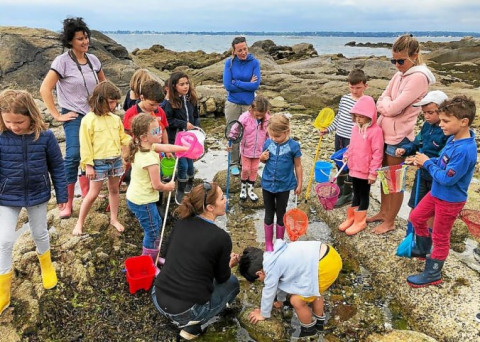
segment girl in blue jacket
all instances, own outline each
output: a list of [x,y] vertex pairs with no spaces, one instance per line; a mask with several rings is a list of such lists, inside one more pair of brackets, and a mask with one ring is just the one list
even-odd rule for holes
[[301,153],[300,146],[298,142],[289,137],[290,131],[290,125],[289,118],[283,114],[274,114],[270,119],[267,128],[269,136],[263,147],[263,152],[260,156],[260,161],[265,163],[261,183],[265,209],[264,225],[265,235],[265,243],[266,251],[273,251],[273,225],[274,217],[276,214],[276,239],[283,239],[285,230],[283,219],[287,206],[290,191],[293,190],[297,196],[301,193],[302,185],[302,174]]
[[49,234],[47,228],[47,205],[51,196],[51,188],[50,177],[53,182],[59,210],[64,210],[67,200],[67,184],[62,155],[54,134],[47,127],[31,95],[25,91],[15,90],[5,90],[0,95],[0,215],[2,222],[0,237],[0,314],[9,306],[11,285],[13,273],[12,266],[12,252],[16,236],[15,231],[19,214],[23,206],[27,209],[29,225],[40,263],[43,285],[45,289],[53,288],[57,283],[57,278],[55,270],[51,262]]

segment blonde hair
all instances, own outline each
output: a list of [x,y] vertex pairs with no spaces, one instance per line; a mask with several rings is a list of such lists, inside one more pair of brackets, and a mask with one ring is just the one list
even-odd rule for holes
[[267,128],[273,132],[278,133],[284,133],[290,130],[290,122],[289,118],[285,115],[281,113],[276,113],[270,117]]
[[31,121],[30,127],[33,131],[35,135],[34,141],[38,139],[42,131],[46,131],[47,126],[43,119],[41,114],[31,94],[23,90],[16,90],[6,89],[0,93],[0,133],[2,133],[8,129],[5,124],[1,115],[3,113],[10,113],[23,115],[29,117]]
[[127,163],[131,163],[134,162],[135,154],[140,150],[141,146],[141,136],[142,136],[148,133],[151,123],[157,119],[151,115],[147,113],[142,113],[134,117],[131,124],[133,137],[129,144],[129,150],[128,154],[124,158]]
[[151,72],[147,69],[137,69],[132,76],[129,84],[130,88],[133,92],[134,93],[136,98],[139,98],[142,88],[142,84],[146,81],[148,81],[153,80],[158,82],[159,78],[157,77]]
[[409,57],[412,57],[417,54],[416,58],[415,65],[423,64],[423,58],[420,51],[420,45],[417,39],[412,36],[414,35],[408,34],[404,34],[396,39],[392,47],[392,52],[401,52],[406,51]]

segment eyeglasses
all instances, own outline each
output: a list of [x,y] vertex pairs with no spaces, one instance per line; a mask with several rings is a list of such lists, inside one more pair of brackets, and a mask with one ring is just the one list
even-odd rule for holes
[[162,133],[162,129],[160,127],[156,127],[156,128],[150,130],[150,134],[153,136],[160,135],[158,134]]
[[390,60],[393,65],[396,65],[397,63],[401,66],[404,65],[404,64],[407,59],[392,59]]
[[208,190],[209,192],[212,188],[211,184],[207,182],[204,182],[203,185],[204,193],[203,210],[204,212],[207,205],[207,200]]

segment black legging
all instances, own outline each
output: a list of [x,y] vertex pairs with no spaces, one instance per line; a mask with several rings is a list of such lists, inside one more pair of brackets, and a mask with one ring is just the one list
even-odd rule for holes
[[357,206],[359,211],[367,210],[369,206],[369,201],[370,185],[367,179],[362,179],[354,177],[351,177],[353,185],[353,194],[352,207]]
[[265,214],[264,223],[268,225],[273,224],[274,218],[275,213],[277,218],[276,223],[281,226],[284,226],[283,218],[285,214],[287,206],[290,191],[281,192],[277,193],[273,193],[266,190],[262,189],[263,196],[265,208]]

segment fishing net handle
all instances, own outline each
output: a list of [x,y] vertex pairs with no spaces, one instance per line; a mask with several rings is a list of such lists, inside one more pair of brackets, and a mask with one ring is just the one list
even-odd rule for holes
[[[244,130],[244,128],[241,122],[237,120],[233,120],[229,122],[228,123],[225,128],[225,138],[230,142],[228,143],[236,144],[240,142],[243,136]],[[231,132],[232,134],[232,130],[235,134],[235,137],[232,137]]]

